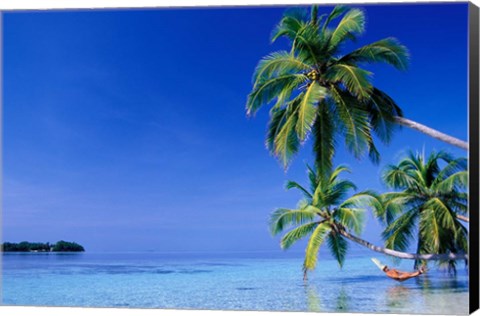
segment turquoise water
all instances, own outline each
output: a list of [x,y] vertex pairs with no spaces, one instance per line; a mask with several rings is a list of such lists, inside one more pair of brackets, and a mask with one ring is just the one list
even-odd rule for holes
[[[250,310],[341,312],[413,313],[436,314],[468,314],[468,274],[461,264],[455,277],[433,268],[426,275],[401,283],[388,279],[372,263],[369,256],[354,256],[348,259],[343,269],[339,269],[335,261],[321,259],[316,271],[310,275],[308,282],[303,283],[301,270],[302,260],[301,255],[267,254],[217,254],[193,255],[146,253],[103,253],[51,254],[31,253],[20,254],[8,253],[2,255],[3,273],[3,305],[160,308],[193,309]],[[412,261],[405,261],[398,266],[405,270],[411,270]],[[389,263],[388,259],[378,256],[380,260]]]

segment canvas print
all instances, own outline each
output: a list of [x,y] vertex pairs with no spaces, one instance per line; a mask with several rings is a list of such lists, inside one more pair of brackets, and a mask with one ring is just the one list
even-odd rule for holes
[[469,70],[472,52],[471,24],[479,9],[466,2],[451,3],[316,5],[21,11],[3,11],[3,175],[1,304],[11,306],[53,306],[223,310],[425,314],[469,314],[479,291],[469,289],[478,282],[478,245],[468,236],[478,233],[478,206],[470,207],[471,151],[479,152],[469,127],[478,132],[478,124],[469,119],[469,113],[478,113],[470,83],[476,72],[478,100],[478,72]]

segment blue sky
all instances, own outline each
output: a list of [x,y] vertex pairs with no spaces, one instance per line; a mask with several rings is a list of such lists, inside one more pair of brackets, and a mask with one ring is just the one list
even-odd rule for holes
[[[155,250],[160,251],[279,251],[278,240],[270,236],[267,227],[269,214],[277,207],[294,207],[300,196],[296,192],[283,190],[287,179],[306,182],[304,162],[312,162],[309,142],[286,173],[263,145],[269,110],[262,109],[254,119],[245,116],[245,99],[251,88],[251,76],[258,60],[269,53],[287,47],[285,40],[271,45],[268,36],[286,8],[252,8],[159,10],[61,11],[4,13],[4,26],[3,189],[3,240],[56,241],[61,239],[77,241],[91,251]],[[374,72],[374,84],[391,95],[404,110],[405,116],[462,139],[467,139],[467,4],[459,4],[364,6],[367,17],[367,31],[352,48],[390,36],[398,38],[411,52],[411,64],[408,71],[400,72],[386,66],[366,67]],[[407,129],[399,130],[388,147],[378,145],[383,158],[379,167],[366,160],[357,161],[339,145],[335,162],[349,165],[354,172],[349,176],[362,189],[385,190],[378,178],[382,167],[397,160],[403,149],[446,149],[456,155],[466,156],[464,152]],[[370,217],[363,236],[379,243],[380,226]],[[321,12],[327,12],[333,7],[321,6]],[[292,251],[303,251],[301,244]]]

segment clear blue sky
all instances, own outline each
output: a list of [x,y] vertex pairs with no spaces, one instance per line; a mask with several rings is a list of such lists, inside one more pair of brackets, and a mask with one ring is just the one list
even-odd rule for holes
[[[250,90],[252,73],[259,59],[269,53],[286,47],[286,42],[269,43],[270,32],[284,11],[284,7],[264,8],[153,10],[19,12],[4,14],[4,116],[3,239],[11,242],[72,240],[81,243],[90,251],[114,250],[201,251],[278,251],[278,240],[270,236],[266,225],[270,212],[277,207],[294,207],[300,196],[296,191],[284,191],[284,182],[290,178],[304,183],[306,179],[304,162],[311,162],[311,146],[307,143],[286,174],[263,145],[269,110],[264,109],[253,119],[245,117],[245,100]],[[367,31],[353,47],[391,36],[398,38],[411,52],[411,65],[407,72],[400,72],[386,66],[367,67],[374,72],[374,84],[392,96],[403,109],[407,117],[463,139],[467,139],[467,4],[459,4],[364,6],[367,17]],[[379,167],[366,160],[357,161],[340,146],[335,161],[347,164],[354,170],[350,177],[362,189],[384,190],[379,180],[380,169],[387,163],[395,162],[402,150],[409,148],[416,150],[446,149],[458,156],[466,153],[404,128],[397,133],[389,147],[378,146],[383,158]],[[363,237],[379,242],[380,226],[370,217]],[[332,7],[324,6],[320,10],[327,13]]]

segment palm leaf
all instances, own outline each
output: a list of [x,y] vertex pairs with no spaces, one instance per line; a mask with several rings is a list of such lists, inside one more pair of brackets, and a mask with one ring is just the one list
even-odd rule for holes
[[275,235],[281,232],[287,228],[292,226],[304,224],[310,222],[315,218],[317,214],[308,208],[304,209],[290,210],[292,209],[279,208],[273,212],[270,218],[270,229],[272,234]]
[[370,132],[370,130],[368,130],[366,134],[367,134],[366,139],[367,139],[368,155],[370,160],[373,164],[378,165],[380,161],[380,154],[374,143],[373,137],[372,136]]
[[336,28],[332,33],[330,43],[332,48],[336,46],[351,35],[356,34],[360,34],[364,32],[365,18],[363,11],[356,9],[350,9],[344,16]]
[[331,21],[345,13],[345,12],[349,10],[349,7],[341,5],[338,5],[334,7],[334,8],[328,16],[324,23],[323,27],[322,28],[322,34],[329,25]]
[[316,265],[318,257],[318,252],[320,247],[323,243],[328,233],[330,232],[331,228],[327,223],[320,223],[316,228],[311,235],[307,245],[304,262],[304,273],[308,270],[313,270]]
[[330,234],[328,234],[327,243],[331,252],[333,256],[337,261],[340,267],[344,267],[343,266],[346,256],[348,248],[348,242],[340,235],[333,230],[332,230]]
[[428,246],[431,251],[439,254],[442,240],[446,241],[444,237],[447,237],[444,232],[436,212],[432,209],[426,209],[421,212],[421,218],[419,228],[420,233],[420,237],[423,241]]
[[310,132],[316,117],[317,111],[315,104],[325,97],[326,93],[326,89],[322,87],[317,83],[313,82],[308,88],[302,98],[299,105],[298,110],[298,118],[296,126],[296,130],[298,137],[300,141],[304,141]]
[[399,126],[396,122],[396,117],[400,117],[403,115],[399,106],[388,95],[376,88],[372,89],[371,97],[366,104],[365,109],[369,114],[371,126],[375,134],[383,143],[388,144],[390,141],[395,129],[399,128]]
[[357,234],[362,233],[365,216],[364,209],[356,208],[340,207],[335,210],[334,214],[334,218],[341,224],[349,229],[353,230]]
[[312,67],[305,63],[300,59],[292,55],[288,52],[284,51],[278,51],[271,54],[261,59],[256,68],[253,78],[256,86],[260,82],[267,80],[271,78],[290,74],[307,72]]
[[433,183],[434,186],[440,182],[444,181],[447,178],[453,175],[458,172],[465,171],[467,171],[467,159],[463,157],[455,159],[450,159],[447,165],[443,169],[439,171],[437,176],[435,180]]
[[[351,209],[355,211],[359,208],[361,209],[365,209],[368,207],[372,208],[374,214],[376,214],[377,218],[385,214],[384,206],[382,203],[382,198],[374,192],[370,190],[366,190],[353,195],[347,199],[339,205],[339,209]],[[345,225],[351,228],[353,228],[358,235],[361,231],[362,226],[351,226]],[[361,213],[359,220],[363,220]],[[340,218],[342,217],[342,213],[340,211]],[[359,221],[358,223],[360,224],[363,222]],[[356,229],[361,229],[359,230],[355,230]]]
[[338,165],[331,173],[329,179],[329,183],[333,183],[337,180],[339,175],[343,172],[351,173],[351,171],[348,166],[344,165]]
[[316,171],[311,167],[307,164],[306,163],[308,178],[309,178],[310,190],[312,192],[314,192],[319,184],[319,179]]
[[400,44],[398,40],[394,38],[386,38],[359,48],[341,58],[339,62],[354,63],[364,62],[369,63],[374,63],[383,62],[391,65],[400,70],[406,70],[408,66],[409,53],[406,47]]
[[294,181],[287,181],[286,185],[286,189],[290,189],[294,188],[298,189],[303,193],[306,198],[311,199],[312,199],[312,196],[310,192],[298,183]]
[[335,139],[334,135],[336,130],[334,123],[331,118],[326,102],[320,102],[317,116],[312,129],[313,139],[313,149],[315,157],[315,164],[321,175],[327,174],[331,173],[333,157],[335,153]]
[[379,221],[383,224],[388,226],[393,222],[398,215],[402,213],[405,208],[411,204],[416,198],[407,193],[391,192],[389,193],[385,193],[380,196],[380,202],[383,208],[373,208],[374,214]]
[[466,188],[468,188],[468,172],[466,171],[461,171],[451,175],[443,181],[439,182],[435,185],[435,188],[439,191],[443,193],[449,193],[447,192],[457,191]]
[[419,185],[416,179],[402,168],[398,166],[394,165],[388,165],[385,169],[382,174],[382,178],[385,183],[389,186],[396,189],[405,189],[409,187],[416,186],[418,187]]
[[281,240],[281,248],[283,249],[287,249],[291,247],[294,243],[308,235],[312,233],[312,231],[320,224],[317,222],[311,222],[313,223],[308,223],[298,227],[290,231],[286,234],[285,234]]
[[456,227],[457,221],[456,216],[454,212],[438,198],[433,198],[424,204],[423,208],[428,210],[432,210],[435,214],[435,216],[443,229],[455,230],[455,225]]
[[251,115],[255,113],[262,105],[267,104],[277,97],[279,93],[288,87],[295,87],[303,82],[308,78],[302,74],[288,74],[258,82],[256,86],[250,94],[249,94],[246,107],[247,109],[247,115]]
[[329,185],[325,190],[323,197],[323,203],[330,205],[334,205],[339,204],[341,200],[343,200],[348,193],[349,190],[355,190],[357,189],[356,185],[352,182],[348,180],[338,180]]
[[298,118],[298,113],[297,111],[300,97],[292,101],[292,106],[293,110],[289,114],[283,124],[279,124],[279,128],[278,132],[275,136],[273,143],[274,151],[275,156],[279,158],[285,168],[287,168],[289,163],[291,159],[298,151],[300,145],[300,141],[295,130],[297,124]]
[[321,55],[323,46],[322,41],[318,33],[318,29],[313,25],[306,25],[302,29],[297,32],[294,40],[292,44],[291,55],[295,53],[307,63],[315,65],[319,65],[319,61],[326,57]]
[[406,251],[411,241],[415,238],[414,232],[415,226],[415,222],[418,216],[416,209],[412,209],[403,214],[387,227],[382,234],[382,236],[385,240],[385,247],[388,248],[400,251]]
[[265,142],[266,147],[271,153],[275,153],[275,139],[287,120],[289,115],[291,114],[291,110],[287,108],[279,108],[272,110],[270,114],[270,118],[267,129],[267,136]]
[[325,77],[331,82],[336,83],[340,82],[345,85],[345,86],[352,95],[360,99],[368,99],[372,92],[372,86],[370,82],[370,77],[372,73],[358,67],[352,65],[346,64],[337,64],[328,68]]
[[345,143],[348,149],[358,160],[362,155],[368,149],[372,140],[369,132],[370,128],[368,113],[360,108],[353,106],[356,102],[356,100],[347,94],[342,92],[333,86],[331,88],[332,96],[336,103],[336,113],[338,116],[338,122],[341,123],[344,129],[345,139]]
[[311,9],[311,15],[310,17],[311,23],[317,27],[318,27],[327,16],[327,14],[318,15],[318,5],[313,5]]
[[273,29],[271,36],[271,43],[275,42],[279,37],[285,36],[293,41],[296,35],[299,31],[301,29],[305,26],[307,18],[307,14],[306,10],[299,8],[291,8],[285,12],[283,17],[279,24]]

